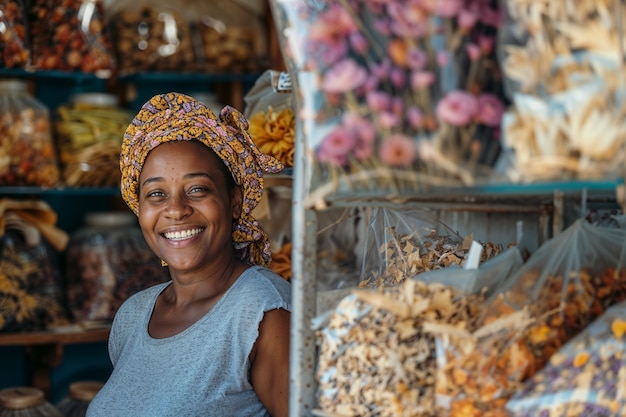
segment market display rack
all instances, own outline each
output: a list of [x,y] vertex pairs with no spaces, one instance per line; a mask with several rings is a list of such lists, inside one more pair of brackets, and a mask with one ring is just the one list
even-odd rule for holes
[[311,417],[316,407],[317,385],[315,376],[317,356],[315,335],[312,324],[317,315],[318,297],[316,268],[318,262],[316,237],[319,231],[318,218],[325,212],[338,208],[350,208],[385,207],[398,209],[423,208],[447,211],[465,211],[491,213],[495,216],[515,213],[530,212],[536,214],[539,231],[539,244],[565,229],[570,222],[565,209],[570,203],[578,205],[583,213],[589,208],[611,208],[623,210],[626,206],[624,178],[610,180],[549,182],[528,184],[498,184],[467,188],[441,188],[425,194],[402,195],[391,193],[336,195],[326,198],[320,209],[305,206],[307,195],[302,179],[306,168],[297,165],[294,175],[294,190],[292,274],[292,338],[290,364],[290,417]]

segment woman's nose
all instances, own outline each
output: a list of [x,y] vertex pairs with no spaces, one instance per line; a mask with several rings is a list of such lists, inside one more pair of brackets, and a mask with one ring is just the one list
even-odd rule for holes
[[188,203],[186,196],[182,195],[172,195],[167,199],[166,213],[169,217],[176,218],[182,218],[191,213],[191,207]]

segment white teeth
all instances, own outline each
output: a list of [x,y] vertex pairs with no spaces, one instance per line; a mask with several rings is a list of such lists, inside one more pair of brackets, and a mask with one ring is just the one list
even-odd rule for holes
[[184,240],[192,237],[200,233],[204,229],[198,228],[197,228],[189,230],[172,232],[165,233],[164,235],[167,239],[174,240]]

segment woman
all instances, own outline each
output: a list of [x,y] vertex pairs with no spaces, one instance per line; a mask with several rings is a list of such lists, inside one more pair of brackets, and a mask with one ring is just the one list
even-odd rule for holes
[[263,172],[277,172],[283,167],[277,160],[260,152],[248,136],[246,118],[233,108],[226,106],[217,119],[203,104],[184,94],[169,93],[154,97],[144,105],[124,134],[120,161],[122,198],[138,218],[144,236],[150,247],[169,268],[171,280],[135,294],[122,305],[115,316],[109,340],[109,352],[114,368],[108,381],[90,404],[87,416],[178,416],[288,416],[290,290],[289,283],[265,267],[271,262],[269,240],[250,213],[261,198]]

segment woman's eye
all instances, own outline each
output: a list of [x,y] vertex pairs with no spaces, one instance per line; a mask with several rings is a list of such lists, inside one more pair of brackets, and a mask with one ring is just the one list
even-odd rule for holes
[[199,186],[194,186],[196,187],[192,187],[189,192],[191,193],[206,192],[208,191],[208,189],[207,187]]
[[164,193],[160,191],[151,191],[147,193],[146,192],[146,196],[149,198],[152,197],[160,197],[164,196]]

